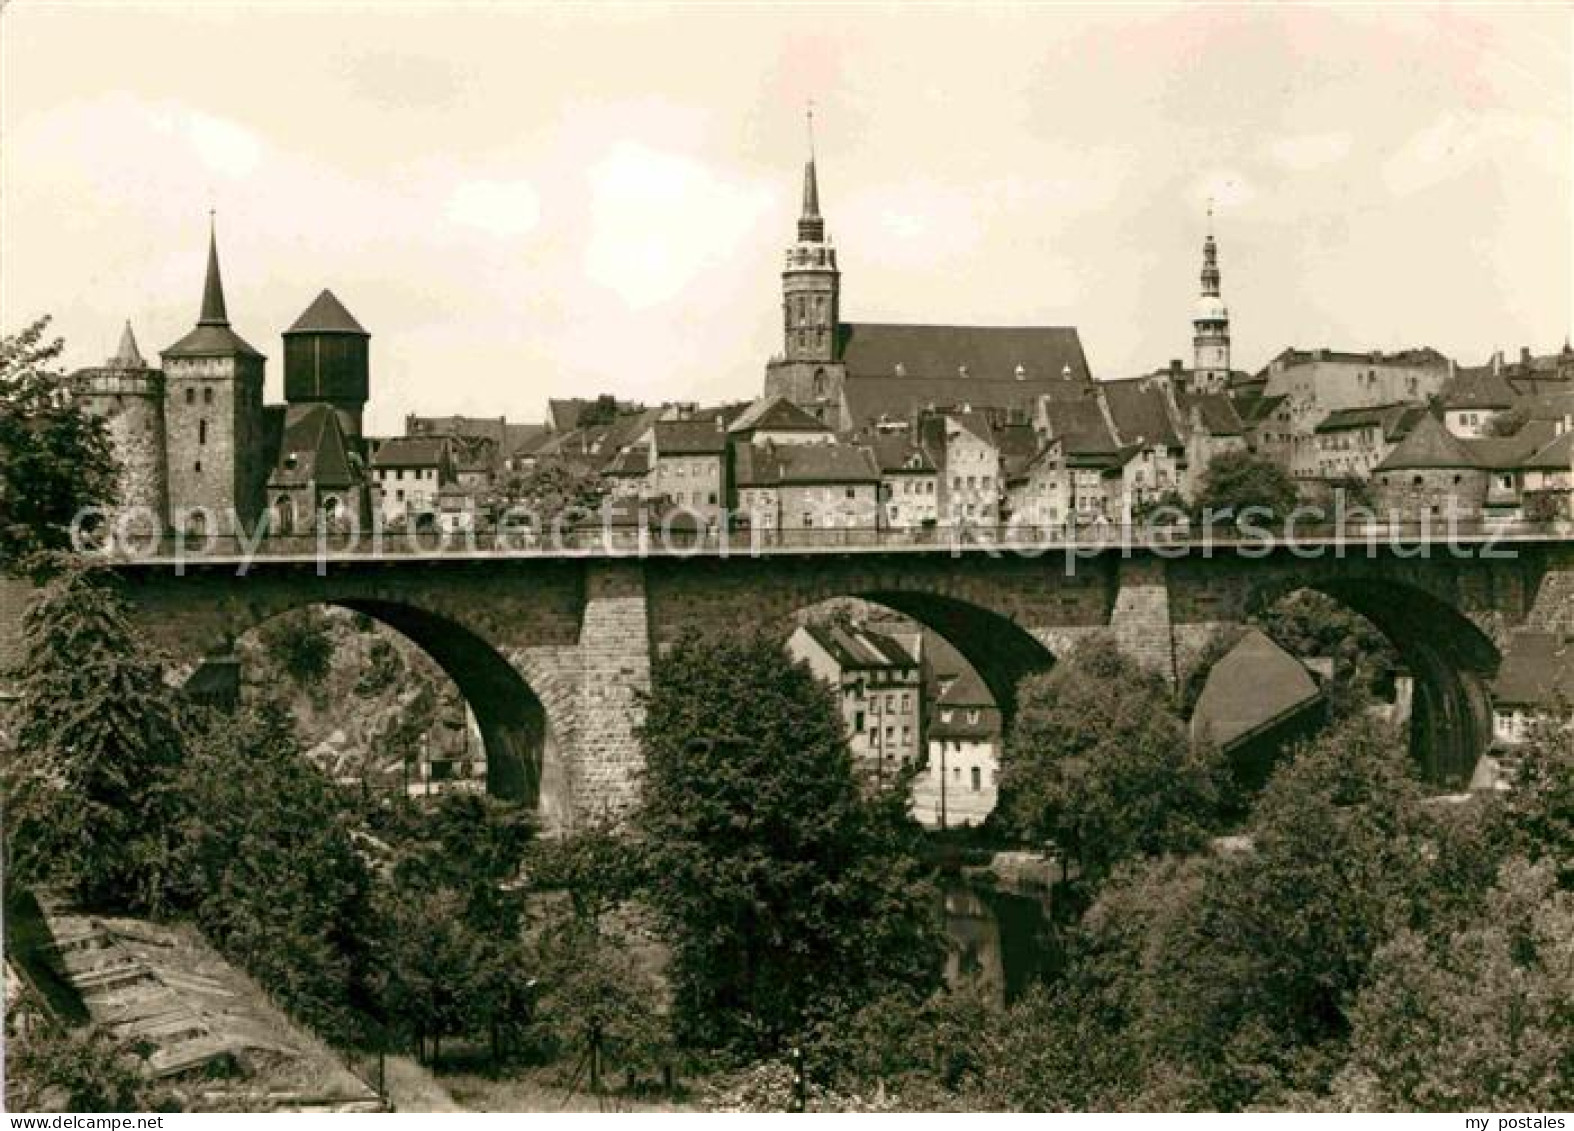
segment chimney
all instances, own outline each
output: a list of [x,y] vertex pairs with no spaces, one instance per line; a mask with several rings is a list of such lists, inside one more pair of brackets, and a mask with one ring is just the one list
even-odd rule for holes
[[1183,367],[1180,359],[1171,359],[1169,363],[1169,371],[1171,375],[1178,378],[1180,376]]
[[719,412],[715,418],[715,427],[718,432],[725,432],[725,425],[723,416]]
[[1493,355],[1491,362],[1492,372],[1494,376],[1500,376],[1502,371],[1503,363],[1503,355],[1501,350],[1496,350]]
[[1530,366],[1531,356],[1531,352],[1528,346],[1522,346],[1520,352],[1520,364],[1525,367]]

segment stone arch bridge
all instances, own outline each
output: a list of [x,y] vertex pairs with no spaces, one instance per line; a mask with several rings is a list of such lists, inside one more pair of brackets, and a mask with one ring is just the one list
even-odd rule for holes
[[460,552],[259,556],[241,566],[237,558],[119,560],[113,565],[150,636],[189,671],[268,618],[302,605],[330,603],[363,612],[411,638],[454,679],[475,713],[486,744],[491,785],[537,802],[549,827],[628,809],[637,792],[640,755],[636,730],[654,656],[685,631],[768,629],[787,634],[794,612],[832,597],[860,596],[911,616],[942,634],[974,665],[1009,715],[1016,683],[1093,633],[1108,632],[1129,655],[1177,680],[1215,632],[1286,591],[1318,588],[1373,621],[1393,642],[1416,676],[1414,751],[1428,777],[1450,786],[1467,781],[1492,732],[1488,688],[1509,630],[1524,624],[1574,629],[1574,540],[1530,535],[1429,545],[1336,540],[1247,553],[1243,546],[1143,545],[1029,553],[984,546],[781,547],[752,553]]

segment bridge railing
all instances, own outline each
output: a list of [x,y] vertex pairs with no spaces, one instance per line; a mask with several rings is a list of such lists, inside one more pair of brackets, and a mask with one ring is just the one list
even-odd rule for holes
[[1038,552],[1098,553],[1113,550],[1271,549],[1276,546],[1481,543],[1491,541],[1574,540],[1574,522],[1477,519],[1296,525],[1285,529],[1242,529],[1222,524],[1037,526],[1016,524],[881,528],[853,527],[718,529],[618,527],[576,527],[546,532],[530,530],[329,530],[251,538],[233,535],[170,534],[129,544],[98,547],[101,556],[117,561],[160,560],[201,561],[462,557],[739,556],[774,553],[859,551]]

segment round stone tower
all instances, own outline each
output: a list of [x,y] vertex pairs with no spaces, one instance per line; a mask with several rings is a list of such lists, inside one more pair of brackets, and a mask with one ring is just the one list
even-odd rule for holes
[[168,478],[164,417],[165,375],[144,362],[128,320],[116,352],[103,366],[78,370],[71,378],[74,395],[85,410],[105,421],[119,465],[118,498],[113,502],[118,521],[124,520],[124,534],[141,538],[164,531],[168,522]]

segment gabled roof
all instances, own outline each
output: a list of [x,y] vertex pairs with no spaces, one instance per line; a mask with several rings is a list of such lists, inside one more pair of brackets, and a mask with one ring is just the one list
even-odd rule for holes
[[1505,376],[1488,367],[1460,369],[1445,383],[1440,393],[1440,400],[1446,410],[1473,409],[1503,409],[1509,407],[1517,397]]
[[1192,413],[1196,413],[1204,430],[1211,436],[1238,436],[1244,434],[1245,426],[1242,416],[1234,400],[1226,393],[1197,394],[1178,392],[1176,396],[1177,406],[1190,425]]
[[877,484],[881,476],[872,451],[860,445],[832,444],[747,445],[741,444],[734,449],[734,477],[738,488],[832,484]]
[[858,626],[839,624],[811,624],[804,627],[806,632],[843,670],[874,670],[890,668],[914,668],[919,662],[896,640],[882,633]]
[[[1509,470],[1524,467],[1554,440],[1555,426],[1548,421],[1529,421],[1513,436],[1470,438],[1462,441],[1480,467],[1492,470]],[[1563,466],[1568,466],[1566,457]]]
[[1235,403],[1247,427],[1253,427],[1270,418],[1288,398],[1287,393],[1268,396],[1238,397]]
[[1007,424],[995,429],[995,445],[999,454],[1002,475],[1008,479],[1018,474],[1028,466],[1041,449],[1041,442],[1030,424]]
[[854,427],[861,427],[881,421],[911,421],[925,411],[958,408],[1008,410],[1028,416],[1040,396],[1047,395],[1052,387],[1072,385],[1081,396],[1087,383],[989,380],[979,378],[861,377],[848,376],[843,385],[843,396]]
[[1478,466],[1467,446],[1459,439],[1453,436],[1437,418],[1424,413],[1409,433],[1374,470],[1474,469]]
[[[986,327],[852,323],[839,326],[841,356],[849,377],[896,378],[898,365],[906,379],[982,380],[1028,384],[1062,380],[1063,370],[1069,366],[1071,379],[1085,381],[1091,378],[1077,330],[1070,327]],[[1024,380],[1018,382],[1017,367],[1022,367]],[[959,377],[964,366],[968,377]]]
[[1125,444],[1141,443],[1148,446],[1159,445],[1178,447],[1180,443],[1173,426],[1163,390],[1149,378],[1136,379],[1099,382],[1098,389],[1104,397],[1120,439]]
[[1504,705],[1545,709],[1569,709],[1574,703],[1574,636],[1562,633],[1529,631],[1520,631],[1513,634],[1492,687],[1494,702]]
[[727,439],[725,420],[719,417],[712,419],[700,419],[665,421],[657,421],[654,427],[656,455],[658,459],[669,456],[686,455],[721,455],[726,451]]
[[[549,426],[556,432],[568,432],[578,427],[581,414],[596,404],[596,400],[581,398],[548,399]],[[643,412],[645,406],[620,400],[615,402],[617,411],[622,414],[631,414]]]
[[[927,731],[930,738],[988,738],[998,734],[1001,725],[995,701],[971,666],[963,666],[950,685],[939,697],[928,723]],[[970,712],[978,712],[976,721],[970,720]],[[945,719],[945,712],[951,712],[950,720]]]
[[1392,404],[1388,405],[1342,409],[1331,412],[1313,429],[1317,433],[1328,433],[1381,426],[1385,439],[1391,441],[1402,439],[1427,413],[1423,406],[1412,404]]
[[1574,471],[1574,432],[1564,432],[1533,452],[1523,457],[1521,467],[1534,470]]
[[744,434],[756,431],[830,433],[831,429],[824,423],[798,407],[781,395],[774,395],[753,402],[729,425],[728,432],[735,434]]
[[637,478],[645,476],[650,470],[650,452],[648,447],[640,445],[623,448],[606,467],[603,473],[609,476],[622,478],[631,477]]
[[305,333],[345,333],[368,337],[370,336],[329,289],[324,289],[286,331],[285,335]]
[[441,466],[449,456],[449,440],[444,437],[395,437],[383,441],[377,448],[372,460],[372,466],[378,468],[421,468]]
[[1094,456],[1113,456],[1120,446],[1111,432],[1099,405],[1093,400],[1069,402],[1051,407],[1048,417],[1052,437],[1061,440],[1067,458]]
[[925,449],[905,434],[878,434],[862,442],[868,446],[883,474],[933,474],[936,470],[935,464]]
[[1238,643],[1211,669],[1192,715],[1191,727],[1193,738],[1209,741],[1223,749],[1248,738],[1276,722],[1315,703],[1321,697],[1318,685],[1304,665],[1257,629],[1248,629]]
[[360,457],[352,451],[335,410],[326,404],[287,405],[278,451],[268,482],[269,488],[301,486],[311,483],[328,488],[349,487],[361,482]]
[[879,483],[880,472],[870,451],[865,447],[853,445],[797,444],[773,447],[778,481],[784,485]]

